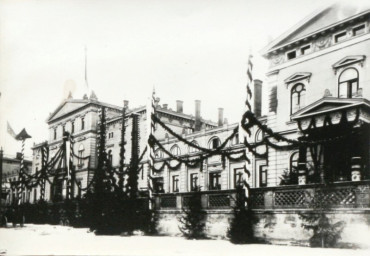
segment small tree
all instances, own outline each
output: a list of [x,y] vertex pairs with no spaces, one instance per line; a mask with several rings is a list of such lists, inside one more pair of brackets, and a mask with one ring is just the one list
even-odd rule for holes
[[[254,237],[253,226],[253,221],[254,217],[250,205],[250,199],[245,197],[243,188],[241,186],[237,186],[235,205],[233,209],[233,214],[234,216],[230,224],[230,227],[228,231],[228,236],[231,242],[237,244],[242,244],[251,243],[255,241]],[[247,202],[247,207],[245,206]]]
[[[326,203],[325,197],[321,198],[312,197],[311,200],[311,204],[316,212],[312,213],[300,213],[299,215],[303,222],[302,226],[307,230],[312,230],[313,234],[309,241],[311,247],[320,247],[325,248],[332,247],[336,247],[339,240],[345,224],[342,220],[334,223],[329,219],[326,212],[330,210],[330,206]],[[325,192],[331,194],[329,189]]]
[[198,185],[192,195],[189,199],[187,208],[183,207],[182,211],[183,211],[184,215],[179,220],[181,224],[179,228],[182,233],[189,239],[199,239],[206,238],[204,231],[205,226],[205,222],[206,212],[202,209],[201,200],[201,195],[200,188]]

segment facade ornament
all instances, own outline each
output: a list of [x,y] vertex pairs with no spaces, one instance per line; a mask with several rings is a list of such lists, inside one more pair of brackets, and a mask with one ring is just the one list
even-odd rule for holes
[[329,41],[329,37],[323,36],[321,36],[321,37],[317,39],[316,44],[317,47],[321,49],[327,46]]
[[83,100],[88,100],[88,98],[87,94],[84,94],[83,96]]
[[98,99],[94,91],[91,91],[90,98],[92,100],[96,100],[97,102]]
[[329,89],[325,89],[324,93],[324,97],[331,97],[332,95]]

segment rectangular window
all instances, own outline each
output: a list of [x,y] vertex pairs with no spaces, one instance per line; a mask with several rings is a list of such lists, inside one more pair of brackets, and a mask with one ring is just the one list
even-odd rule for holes
[[210,184],[209,185],[209,189],[212,190],[221,190],[220,177],[221,179],[221,173],[217,172],[213,172],[215,173],[210,173],[209,176],[210,177],[209,180]]
[[266,187],[267,185],[267,166],[265,165],[259,167],[259,182],[260,187]]
[[113,138],[114,136],[114,132],[110,132],[108,135],[108,138]]
[[291,51],[293,52],[288,52],[287,54],[287,58],[288,60],[296,58],[296,51]]
[[365,26],[364,24],[359,26],[358,26],[352,29],[354,30],[352,30],[353,36],[357,36],[365,33]]
[[347,36],[347,34],[344,30],[344,32],[339,33],[334,36],[334,39],[335,43],[341,42],[345,40]]
[[199,185],[198,178],[198,174],[196,173],[194,173],[190,175],[190,191],[195,191],[196,189]]
[[84,118],[81,118],[81,130],[84,130],[85,128],[85,122]]
[[58,129],[54,128],[54,140],[56,140],[57,136],[57,130]]
[[243,177],[244,169],[242,168],[237,168],[235,169],[234,170],[234,188],[236,188],[240,186],[243,186]]
[[173,192],[179,192],[179,176],[177,175],[173,176],[172,177],[172,188]]
[[309,53],[310,53],[311,47],[310,45],[305,45],[307,46],[304,46],[300,49],[301,55],[305,55]]
[[36,203],[37,201],[37,190],[35,187],[33,195],[33,202]]
[[74,133],[74,128],[75,130],[74,126],[74,122],[72,122],[71,125],[71,133]]

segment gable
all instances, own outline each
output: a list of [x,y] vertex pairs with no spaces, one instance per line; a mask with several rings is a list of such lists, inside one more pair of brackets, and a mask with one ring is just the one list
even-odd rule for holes
[[68,100],[64,102],[51,114],[52,115],[48,118],[47,122],[50,122],[64,115],[82,107],[86,105],[88,103],[85,101],[74,101]]
[[361,3],[355,2],[354,4],[350,3],[337,3],[323,9],[314,12],[298,23],[293,27],[289,30],[273,41],[262,50],[262,54],[264,55],[281,47],[315,34],[321,32],[339,24],[345,22],[358,16],[369,12],[370,4],[365,2]]
[[334,64],[333,65],[333,69],[336,69],[349,65],[359,62],[362,64],[364,61],[366,57],[365,55],[354,55],[352,56],[348,56],[343,58]]
[[301,80],[308,78],[306,79],[309,79],[310,78],[312,74],[308,72],[298,72],[300,73],[296,73],[292,75],[283,81],[287,84]]

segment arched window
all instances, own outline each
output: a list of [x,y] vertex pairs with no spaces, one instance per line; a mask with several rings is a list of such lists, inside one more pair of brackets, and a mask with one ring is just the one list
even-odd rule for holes
[[220,139],[217,137],[215,137],[211,139],[209,143],[209,147],[210,149],[214,149],[218,148],[221,144]]
[[84,117],[81,117],[81,130],[84,130],[85,128],[85,121]]
[[296,112],[305,106],[305,88],[303,84],[299,83],[299,84],[294,85],[291,90],[291,114],[295,113]]
[[83,159],[80,159],[84,157],[84,148],[83,144],[80,144],[78,151],[78,155],[79,159],[78,160],[78,165],[81,166],[83,165]]
[[264,132],[260,129],[258,130],[257,130],[255,138],[255,142],[261,142],[263,140],[264,136]]
[[291,173],[293,172],[297,172],[298,164],[299,154],[298,150],[297,152],[295,152],[291,155],[290,160],[290,164],[289,169]]
[[358,72],[356,69],[352,68],[348,68],[341,73],[339,77],[338,86],[338,97],[341,98],[352,98],[354,94],[356,94],[358,90],[358,83],[359,79]]
[[181,153],[180,148],[176,145],[174,145],[171,149],[170,151],[172,152],[170,153],[176,156],[181,155]]
[[57,128],[54,128],[53,131],[53,135],[55,141],[57,137]]
[[[189,146],[189,153],[192,153],[200,151],[196,148]],[[193,140],[192,143],[198,146],[200,145],[196,142],[198,141]]]

